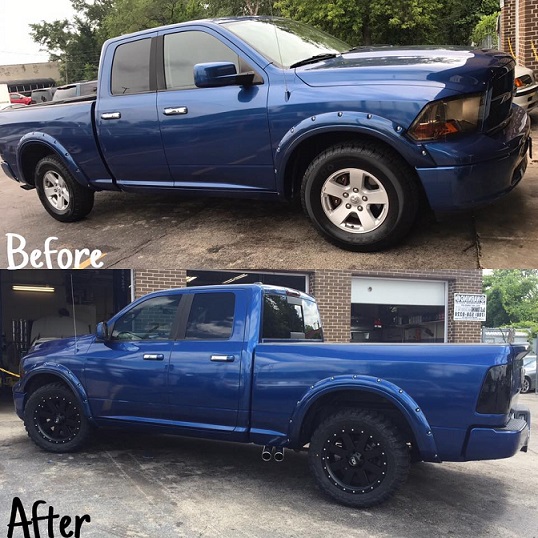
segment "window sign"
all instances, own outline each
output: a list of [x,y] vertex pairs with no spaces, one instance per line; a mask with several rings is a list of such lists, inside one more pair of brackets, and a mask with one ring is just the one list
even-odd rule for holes
[[454,321],[486,321],[486,303],[487,305],[486,295],[482,294],[466,294],[454,293]]

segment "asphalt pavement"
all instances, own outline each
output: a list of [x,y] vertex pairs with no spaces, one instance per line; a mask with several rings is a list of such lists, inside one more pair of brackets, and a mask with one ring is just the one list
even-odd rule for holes
[[[400,537],[507,537],[538,537],[538,503],[536,493],[538,481],[538,440],[532,435],[529,451],[505,460],[461,463],[417,464],[413,466],[407,483],[396,496],[381,506],[365,510],[352,509],[334,503],[318,491],[308,469],[306,454],[287,451],[283,463],[262,462],[260,447],[165,436],[104,432],[95,437],[88,448],[78,453],[54,455],[38,449],[27,437],[22,422],[16,417],[7,389],[0,389],[0,536],[5,536],[15,498],[19,498],[29,519],[33,504],[40,499],[46,503],[38,506],[38,515],[46,515],[50,507],[61,517],[90,516],[83,521],[80,531],[81,538],[230,537],[308,537],[313,536]],[[534,431],[538,426],[538,395],[520,395],[520,402],[532,407]],[[46,522],[41,521],[41,537],[47,536]],[[18,526],[12,538],[26,536]],[[54,536],[59,537],[57,517]]]
[[[431,215],[421,215],[410,235],[400,246],[384,252],[368,254],[347,252],[330,244],[318,234],[299,208],[284,203],[243,200],[187,198],[164,195],[143,195],[120,193],[97,193],[94,210],[81,222],[64,224],[57,222],[44,211],[35,191],[24,191],[14,182],[0,174],[0,267],[8,267],[6,234],[15,233],[24,237],[28,256],[35,249],[43,250],[46,238],[57,237],[51,245],[55,249],[102,251],[103,268],[158,268],[255,269],[404,269],[424,267],[428,269],[463,268],[538,268],[538,113],[533,113],[535,149],[534,157],[521,184],[502,200],[473,214],[456,215],[442,222],[436,222]],[[13,258],[16,265],[23,262],[22,254]],[[52,266],[60,267],[56,258]],[[82,259],[87,265],[89,254]]]

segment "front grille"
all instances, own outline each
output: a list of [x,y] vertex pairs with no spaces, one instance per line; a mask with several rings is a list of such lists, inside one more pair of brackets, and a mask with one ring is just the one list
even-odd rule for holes
[[490,87],[489,96],[490,104],[489,109],[489,113],[485,121],[485,130],[488,132],[500,128],[506,124],[510,116],[512,101],[514,93],[514,66],[512,61],[509,64],[498,68],[492,79]]

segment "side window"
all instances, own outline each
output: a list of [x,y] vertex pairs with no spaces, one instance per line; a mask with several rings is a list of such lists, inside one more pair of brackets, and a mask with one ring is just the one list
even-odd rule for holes
[[166,89],[180,89],[195,88],[193,70],[195,64],[214,62],[231,62],[235,64],[237,72],[240,72],[238,55],[216,38],[211,35],[201,31],[185,31],[164,36],[164,66],[166,85]]
[[193,301],[188,319],[185,338],[188,339],[228,339],[232,336],[233,329],[235,305],[235,294],[226,292],[224,293],[200,293],[195,295]]
[[173,295],[155,297],[147,300],[133,308],[116,321],[113,330],[111,338],[114,340],[166,340],[172,337],[171,333],[180,299],[182,295]]
[[264,297],[264,303],[262,337],[264,339],[305,339],[322,340],[322,329],[318,311],[315,303],[307,300],[279,295],[266,294]]
[[150,91],[150,60],[151,38],[129,42],[118,46],[115,51],[112,68],[111,89],[113,95],[120,95],[141,93]]

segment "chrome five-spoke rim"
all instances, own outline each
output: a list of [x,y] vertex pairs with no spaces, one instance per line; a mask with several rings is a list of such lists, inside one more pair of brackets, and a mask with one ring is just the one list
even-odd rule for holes
[[346,168],[333,173],[324,183],[321,192],[321,201],[323,210],[330,221],[339,228],[352,233],[366,233],[371,232],[381,226],[388,216],[389,203],[388,194],[379,180],[369,172],[355,168]]
[[69,207],[70,199],[70,195],[65,181],[57,172],[49,171],[44,176],[44,189],[45,195],[50,205],[59,211],[64,211]]

